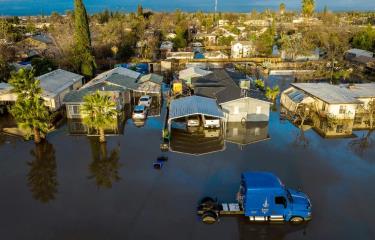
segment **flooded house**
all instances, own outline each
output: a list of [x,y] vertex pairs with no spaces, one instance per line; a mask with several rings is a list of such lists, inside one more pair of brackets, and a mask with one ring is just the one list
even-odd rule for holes
[[281,95],[281,105],[292,115],[306,115],[312,122],[314,129],[324,136],[330,137],[337,136],[351,136],[354,129],[365,128],[370,126],[368,112],[369,107],[371,107],[375,97],[375,84],[336,85],[332,85],[327,83],[292,83],[290,88],[286,89]]
[[82,122],[83,117],[81,110],[81,106],[84,102],[84,97],[97,91],[111,97],[116,104],[116,108],[119,112],[119,125],[112,129],[108,129],[108,133],[117,134],[122,133],[123,121],[125,118],[131,116],[125,116],[125,111],[127,107],[136,105],[139,98],[144,95],[150,95],[154,104],[160,105],[161,101],[161,85],[164,79],[160,76],[155,74],[149,74],[141,76],[139,73],[122,67],[118,67],[109,71],[102,73],[78,90],[71,92],[65,96],[64,101],[66,108],[69,129],[72,134],[90,134]]
[[[210,153],[223,150],[224,148],[224,140],[222,132],[222,129],[224,121],[224,115],[217,103],[215,99],[198,96],[190,96],[172,100],[170,104],[168,118],[167,120],[168,130],[170,134],[170,150],[177,152],[198,155]],[[219,127],[206,126],[205,121],[216,121],[219,123]],[[196,120],[199,123],[189,127],[188,123],[190,119]]]
[[228,69],[213,69],[211,74],[201,77],[193,78],[192,83],[194,94],[211,98],[216,99],[224,114],[225,120],[227,122],[266,122],[269,120],[270,106],[270,101],[269,103],[262,92],[256,90],[250,89],[250,85],[243,85],[246,87],[240,86],[245,82],[249,83],[249,81],[244,74]]
[[[63,100],[65,96],[69,93],[78,89],[82,86],[83,82],[83,76],[61,69],[58,69],[43,75],[36,77],[40,82],[40,86],[42,89],[42,95],[41,95],[44,100],[45,104],[49,109],[51,111],[56,111],[60,109],[64,105]],[[4,103],[10,103],[16,101],[17,95],[12,91],[12,87],[8,84],[3,83],[1,88],[0,95],[0,101]]]

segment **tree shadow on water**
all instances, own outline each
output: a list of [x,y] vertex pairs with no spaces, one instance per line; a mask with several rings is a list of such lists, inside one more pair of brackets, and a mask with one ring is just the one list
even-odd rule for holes
[[35,147],[30,153],[34,158],[34,160],[27,163],[30,167],[28,175],[27,174],[28,185],[34,199],[35,199],[43,203],[47,203],[55,199],[56,195],[58,191],[57,188],[58,184],[57,177],[57,166],[56,162],[55,151],[53,145],[46,141],[36,144],[35,143]]
[[367,151],[373,147],[374,147],[375,143],[374,139],[371,138],[372,134],[374,131],[374,129],[367,131],[367,134],[363,134],[362,137],[357,138],[349,142],[349,146],[352,151],[362,157]]
[[100,143],[95,139],[90,138],[90,142],[91,146],[93,160],[89,167],[90,176],[87,178],[94,179],[96,184],[98,188],[112,188],[113,184],[121,179],[119,175],[119,170],[122,166],[119,161],[120,157],[120,151],[119,146],[114,149],[108,153],[107,147],[107,143]]

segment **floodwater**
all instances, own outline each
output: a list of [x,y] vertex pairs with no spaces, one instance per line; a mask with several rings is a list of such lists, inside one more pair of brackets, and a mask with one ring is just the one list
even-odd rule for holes
[[[0,135],[0,238],[8,240],[93,239],[122,239],[279,239],[375,239],[374,221],[375,209],[375,193],[373,185],[375,181],[375,133],[366,139],[373,145],[356,145],[352,142],[366,135],[368,131],[356,132],[357,138],[325,139],[312,130],[306,131],[304,141],[300,141],[300,130],[287,121],[281,121],[278,112],[272,112],[263,141],[252,141],[237,143],[229,136],[224,142],[225,148],[206,154],[195,155],[172,152],[161,153],[160,148],[163,121],[161,117],[149,118],[143,127],[135,127],[131,119],[126,122],[123,135],[109,137],[106,146],[99,145],[94,138],[69,135],[67,125],[48,135],[48,143],[37,146],[32,142],[4,135]],[[198,201],[205,196],[214,196],[223,201],[234,201],[239,184],[241,173],[248,170],[271,171],[278,175],[288,187],[300,188],[310,196],[313,206],[313,219],[309,224],[300,226],[251,224],[242,219],[231,217],[222,218],[218,224],[204,225],[195,214]],[[169,157],[160,170],[153,169],[153,163],[163,154]]]

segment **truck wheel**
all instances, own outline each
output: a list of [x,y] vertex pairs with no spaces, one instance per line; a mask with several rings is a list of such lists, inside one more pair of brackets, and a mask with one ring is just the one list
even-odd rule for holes
[[297,216],[293,217],[290,219],[290,221],[291,223],[296,224],[300,224],[305,220],[301,217]]
[[218,214],[216,212],[212,211],[205,211],[202,216],[202,221],[207,224],[212,224],[216,222],[218,218]]

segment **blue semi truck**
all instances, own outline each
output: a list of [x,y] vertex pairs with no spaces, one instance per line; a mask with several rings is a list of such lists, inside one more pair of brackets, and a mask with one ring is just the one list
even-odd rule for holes
[[282,222],[301,223],[311,220],[311,213],[312,205],[307,195],[303,192],[285,187],[277,176],[271,173],[265,172],[244,172],[241,177],[241,182],[239,191],[237,195],[237,203],[221,203],[209,197],[203,198],[198,207],[198,215],[202,216],[202,221],[209,224],[217,221],[220,216],[231,215],[246,216],[251,222]]

